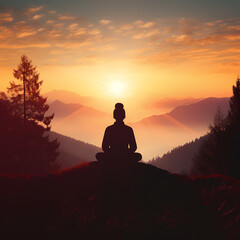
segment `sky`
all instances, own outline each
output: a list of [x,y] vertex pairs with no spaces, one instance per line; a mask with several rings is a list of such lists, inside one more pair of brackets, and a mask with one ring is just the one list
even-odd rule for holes
[[223,97],[231,95],[232,87],[240,71],[240,19],[239,14],[240,2],[232,0],[213,0],[209,1],[201,0],[140,0],[136,1],[92,0],[54,0],[48,1],[12,0],[4,1],[0,0],[0,90],[5,90],[9,83],[13,79],[12,72],[17,66],[22,54],[26,54],[37,68],[43,81],[42,91],[47,92],[55,89],[73,91],[81,95],[95,97],[102,100],[102,109],[106,108],[107,103],[121,101],[126,104],[131,103],[132,108],[139,110],[136,106],[148,106],[161,98],[214,97]]

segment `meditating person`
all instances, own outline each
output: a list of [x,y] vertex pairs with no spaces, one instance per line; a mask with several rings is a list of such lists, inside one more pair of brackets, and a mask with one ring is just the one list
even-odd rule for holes
[[122,103],[117,103],[114,110],[113,115],[114,119],[116,120],[114,124],[106,128],[102,144],[102,148],[104,152],[97,153],[95,158],[99,161],[104,162],[114,162],[118,161],[125,162],[137,162],[142,159],[142,155],[139,153],[135,153],[137,147],[135,139],[134,133],[131,127],[127,126],[123,121],[125,117],[125,112],[124,107]]

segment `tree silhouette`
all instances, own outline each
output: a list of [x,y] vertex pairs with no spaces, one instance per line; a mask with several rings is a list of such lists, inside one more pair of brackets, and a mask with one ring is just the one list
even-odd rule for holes
[[14,70],[13,74],[16,79],[20,80],[19,85],[12,81],[7,91],[12,94],[9,101],[5,93],[0,93],[0,173],[23,174],[42,174],[56,170],[60,167],[56,164],[57,150],[60,144],[55,140],[50,142],[48,134],[51,121],[54,115],[48,116],[44,116],[49,107],[46,103],[46,98],[43,98],[40,94],[40,87],[43,82],[39,80],[39,73],[37,73],[36,68],[32,66],[31,62],[24,54],[23,56],[17,70]]
[[239,179],[240,177],[240,149],[239,145],[240,141],[240,79],[237,77],[236,86],[233,86],[233,95],[230,99],[230,109],[227,117],[223,119],[220,109],[216,113],[213,124],[209,128],[210,132],[208,134],[206,139],[203,143],[198,153],[194,159],[194,165],[192,169],[192,174],[201,174],[205,175],[210,174],[222,174],[232,176]]
[[32,64],[31,59],[30,61],[26,55],[22,55],[20,65],[19,63],[18,68],[13,71],[13,77],[20,81],[17,85],[14,81],[10,82],[10,85],[7,92],[11,94],[11,103],[13,106],[14,115],[24,118],[24,122],[27,120],[32,120],[38,123],[42,123],[48,128],[55,114],[49,116],[45,116],[45,112],[46,113],[50,107],[46,104],[47,98],[43,98],[40,94],[40,88],[43,82],[39,80],[39,74],[36,69]]
[[230,110],[228,116],[229,125],[234,128],[240,128],[240,78],[238,77],[236,82],[236,86],[233,86],[233,95],[230,99]]

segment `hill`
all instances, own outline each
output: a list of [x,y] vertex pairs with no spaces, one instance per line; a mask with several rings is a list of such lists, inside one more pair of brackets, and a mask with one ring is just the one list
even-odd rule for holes
[[[82,140],[96,145],[100,145],[102,141],[104,130],[107,125],[112,123],[112,117],[108,114],[104,112],[91,107],[89,107],[79,103],[66,103],[59,100],[55,100],[49,104],[49,109],[47,113],[50,114],[54,113],[54,118],[52,121],[52,130],[61,134],[73,137],[73,138]],[[67,97],[69,94],[69,99],[73,100],[77,98],[80,102],[81,98],[74,95],[76,93],[67,92]],[[49,96],[55,97],[61,95],[61,91],[53,90]],[[63,91],[63,95],[66,93]]]
[[101,151],[101,149],[93,145],[84,142],[79,140],[74,139],[70,137],[65,136],[55,132],[51,131],[49,134],[50,140],[52,140],[57,139],[60,144],[59,149],[60,154],[57,158],[57,162],[61,165],[61,169],[63,169],[73,167],[81,163],[85,162],[94,161],[95,159],[95,154],[100,151]]
[[195,103],[200,101],[204,99],[202,98],[196,98],[190,97],[188,98],[181,98],[183,99],[175,98],[164,98],[159,100],[153,104],[154,107],[162,111],[163,112],[168,112],[179,106],[183,105],[187,105]]
[[140,163],[130,168],[108,168],[96,162],[91,162],[69,170],[42,176],[17,177],[5,176],[0,176],[0,190],[2,194],[0,200],[0,209],[1,213],[0,226],[2,236],[6,235],[10,239],[22,238],[27,239],[154,239],[158,238],[167,239],[238,239],[240,232],[239,223],[240,209],[239,205],[240,197],[240,182],[234,179],[221,176],[211,176],[203,178],[191,178],[186,176],[172,174],[150,165]]
[[189,173],[193,163],[193,159],[195,155],[199,151],[201,144],[205,141],[206,137],[206,135],[202,137],[201,137],[183,145],[175,148],[165,154],[161,157],[158,156],[149,161],[149,163],[157,167],[176,173]]
[[218,107],[222,108],[223,115],[227,114],[229,107],[229,98],[208,98],[195,103],[177,107],[170,112],[165,114],[155,115],[145,118],[137,122],[131,123],[129,124],[134,130],[137,139],[139,150],[143,155],[145,160],[150,159],[154,156],[160,156],[169,151],[177,146],[182,145],[206,134],[208,130],[208,126],[212,123],[213,119]]
[[201,126],[206,126],[208,127],[210,123],[212,123],[214,116],[216,113],[218,107],[220,107],[221,111],[223,112],[223,116],[226,116],[228,112],[229,108],[229,98],[215,98],[211,97],[190,105],[185,105],[177,107],[169,113],[170,116],[191,128],[195,128],[197,129]]
[[76,93],[70,91],[64,90],[55,90],[57,89],[53,90],[44,94],[43,96],[48,98],[47,99],[49,104],[57,100],[58,100],[65,103],[69,104],[70,103],[74,103],[79,104],[88,105],[94,100],[90,97],[84,96],[82,96]]
[[55,100],[55,101],[49,104],[49,109],[47,113],[47,114],[52,115],[50,114],[54,113],[54,120],[58,120],[63,118],[71,114],[76,111],[82,107],[84,106],[80,104],[71,104],[73,103],[66,104],[58,100]]
[[[126,123],[133,127],[138,146],[138,150],[142,153],[144,161],[150,160],[153,156],[160,156],[169,151],[177,146],[182,145],[205,134],[208,130],[208,126],[212,121],[218,106],[220,106],[224,114],[226,114],[228,110],[228,98],[208,98],[197,102],[177,107],[169,113],[165,114],[151,116],[140,121],[132,123]],[[113,120],[111,115],[93,108],[88,107],[78,103],[77,104],[67,103],[56,100],[50,104],[50,113],[55,112],[55,117],[53,120],[52,128],[54,131],[95,145],[100,147],[103,137],[104,131],[107,126],[112,124]],[[191,100],[195,101],[198,99],[185,99],[187,103]]]
[[[70,136],[77,139],[81,139],[83,141],[100,146],[101,144],[105,128],[112,123],[112,116],[106,113],[93,108],[82,105],[77,109],[64,117],[53,120],[52,130],[60,133],[64,135]],[[51,108],[51,112],[55,112],[55,108]],[[69,105],[61,103],[63,105],[67,108]]]
[[138,122],[134,123],[134,125],[157,125],[160,127],[165,127],[169,126],[174,127],[180,127],[179,123],[187,128],[194,129],[194,128],[198,129],[203,126],[207,126],[211,123],[216,112],[218,107],[220,107],[225,117],[227,113],[229,108],[229,98],[216,98],[210,97],[212,98],[207,98],[196,103],[185,105],[179,106],[175,108],[170,112],[165,114],[151,116],[143,119]]

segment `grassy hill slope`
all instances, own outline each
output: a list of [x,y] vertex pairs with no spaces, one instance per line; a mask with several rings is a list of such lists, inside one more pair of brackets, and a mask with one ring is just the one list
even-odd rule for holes
[[239,203],[240,199],[240,183],[234,179],[221,176],[211,176],[203,178],[190,178],[183,175],[172,174],[151,165],[141,163],[127,168],[116,166],[111,168],[105,167],[97,162],[93,162],[80,165],[72,169],[43,176],[19,177],[0,175],[0,208],[1,214],[0,225],[1,233],[6,234],[11,239],[21,238],[28,239],[157,239],[217,239],[237,239],[240,233],[239,227],[240,209]]

